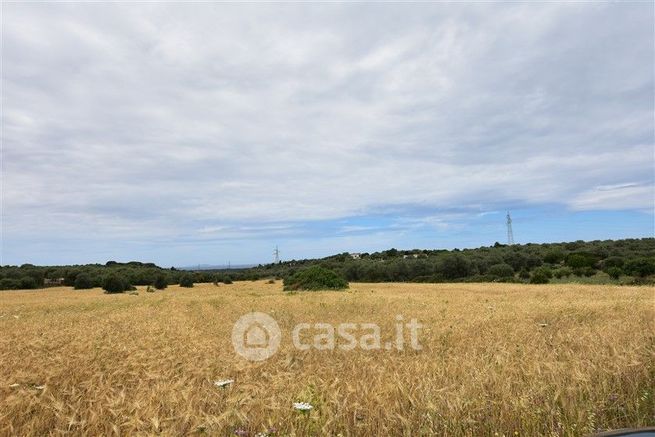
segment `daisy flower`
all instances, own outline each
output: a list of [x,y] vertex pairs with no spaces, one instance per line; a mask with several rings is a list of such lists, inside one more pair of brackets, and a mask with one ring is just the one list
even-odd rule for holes
[[225,379],[227,380],[218,380],[214,382],[214,385],[218,387],[226,387],[234,383],[234,380],[230,379]]

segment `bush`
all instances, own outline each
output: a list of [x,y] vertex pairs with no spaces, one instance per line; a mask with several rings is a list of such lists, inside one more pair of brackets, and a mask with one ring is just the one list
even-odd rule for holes
[[340,290],[348,288],[348,282],[343,278],[333,271],[319,266],[312,266],[284,279],[284,291],[305,290]]
[[595,269],[591,267],[588,267],[583,269],[583,275],[586,277],[591,277],[595,275],[596,274],[596,270]]
[[102,286],[106,293],[111,294],[117,293],[121,293],[125,291],[132,290],[134,287],[131,286],[127,280],[115,274],[111,274],[104,278]]
[[74,289],[89,289],[93,288],[94,284],[92,279],[88,274],[84,273],[79,273],[81,274],[78,274],[74,282]]
[[470,275],[472,271],[471,262],[463,256],[459,254],[452,254],[443,258],[438,269],[441,274],[447,279],[451,279],[462,278]]
[[8,278],[2,278],[4,279],[0,279],[0,290],[8,290],[19,289],[20,285],[18,281],[14,279]]
[[618,280],[623,273],[622,269],[618,267],[611,267],[606,270],[606,272],[610,277],[611,279]]
[[168,285],[168,281],[166,276],[162,274],[156,277],[154,282],[153,284],[155,288],[161,290],[165,289]]
[[541,269],[537,269],[539,270],[534,271],[530,279],[530,283],[533,284],[545,284],[549,282],[549,279],[545,272]]
[[655,285],[655,280],[649,278],[639,277],[635,277],[630,283],[630,285],[646,285],[651,286]]
[[526,269],[522,269],[519,273],[519,278],[523,279],[525,280],[530,279],[530,274],[528,270]]
[[607,269],[611,268],[612,267],[619,267],[619,268],[623,267],[623,266],[625,262],[623,258],[617,256],[613,256],[608,258],[603,261],[603,267]]
[[557,278],[559,279],[563,277],[568,277],[572,275],[573,273],[571,269],[567,267],[563,267],[558,269],[554,270],[553,275]]
[[644,277],[655,274],[655,258],[646,258],[645,257],[631,260],[626,263],[624,267],[624,271],[629,274],[640,277]]
[[225,276],[223,279],[223,283],[227,285],[232,284],[233,282],[230,276]]
[[33,277],[29,276],[25,276],[21,278],[20,277],[19,284],[20,289],[36,289],[37,287],[37,282]]
[[544,256],[544,262],[551,264],[558,264],[563,260],[565,256],[564,252],[560,249],[555,249],[547,252]]
[[179,282],[180,287],[191,288],[194,286],[194,279],[192,274],[187,273],[187,274],[182,275]]
[[553,278],[553,274],[550,268],[546,267],[540,267],[534,271],[534,273],[538,273],[544,276],[549,279]]
[[574,269],[579,268],[592,267],[599,261],[599,257],[595,255],[588,253],[584,253],[574,253],[567,256],[565,261],[566,265]]
[[487,274],[498,277],[502,278],[506,278],[513,277],[514,273],[513,268],[509,265],[504,263],[493,265],[488,269]]

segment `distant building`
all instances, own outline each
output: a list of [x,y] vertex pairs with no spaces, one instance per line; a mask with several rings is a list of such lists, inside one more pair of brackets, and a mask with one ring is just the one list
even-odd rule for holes
[[419,254],[405,254],[407,255],[403,255],[403,259],[413,258],[415,259],[419,257]]
[[64,284],[64,278],[45,278],[44,281],[44,286],[48,287],[49,286],[60,286]]
[[354,259],[360,259],[361,257],[361,253],[350,253],[351,258]]

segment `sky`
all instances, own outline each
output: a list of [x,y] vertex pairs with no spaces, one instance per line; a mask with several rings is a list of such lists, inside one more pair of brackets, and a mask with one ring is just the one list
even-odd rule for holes
[[388,249],[478,247],[506,241],[505,215],[511,210],[516,243],[653,237],[654,231],[655,166],[654,3],[340,4],[2,3],[2,242],[0,264],[64,264],[138,260],[166,266],[269,263],[277,244],[282,260],[320,257],[343,252],[369,252]]

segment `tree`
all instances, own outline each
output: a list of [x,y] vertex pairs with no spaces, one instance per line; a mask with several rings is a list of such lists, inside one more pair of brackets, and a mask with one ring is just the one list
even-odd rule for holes
[[486,272],[490,275],[496,276],[500,278],[508,278],[514,276],[514,270],[510,265],[503,263],[497,264],[491,266]]
[[167,277],[163,274],[160,274],[156,276],[156,277],[153,284],[155,288],[161,290],[165,289],[168,285],[168,281]]
[[453,254],[445,257],[442,260],[438,270],[445,278],[450,279],[463,278],[467,276],[471,273],[471,262],[462,255],[458,254]]
[[626,263],[624,267],[624,271],[629,274],[640,277],[644,277],[655,274],[655,258],[649,258],[643,257],[639,258],[630,260]]
[[182,287],[188,288],[192,288],[194,285],[194,279],[192,274],[188,273],[185,274],[180,277],[179,285]]
[[20,289],[33,289],[37,288],[37,283],[35,279],[33,277],[29,276],[25,276],[21,278],[20,277],[19,284]]
[[622,257],[616,256],[613,256],[609,257],[603,261],[603,268],[608,269],[612,267],[623,267],[625,261]]
[[85,273],[81,273],[77,275],[77,276],[74,283],[74,289],[90,289],[94,287],[94,283],[89,274]]
[[312,266],[284,279],[284,291],[306,290],[310,291],[323,290],[342,290],[348,288],[348,282],[334,271],[318,266]]
[[548,251],[544,256],[544,262],[551,264],[558,264],[563,260],[565,256],[564,252],[560,249],[555,249]]
[[526,265],[527,257],[521,253],[513,251],[504,256],[505,263],[509,264],[515,271],[519,271],[523,269]]
[[567,256],[565,261],[566,265],[574,269],[578,268],[593,267],[598,261],[598,257],[595,255],[587,253],[572,253]]
[[126,280],[119,276],[115,274],[108,274],[103,281],[102,287],[107,294],[121,293],[132,288],[130,284]]

